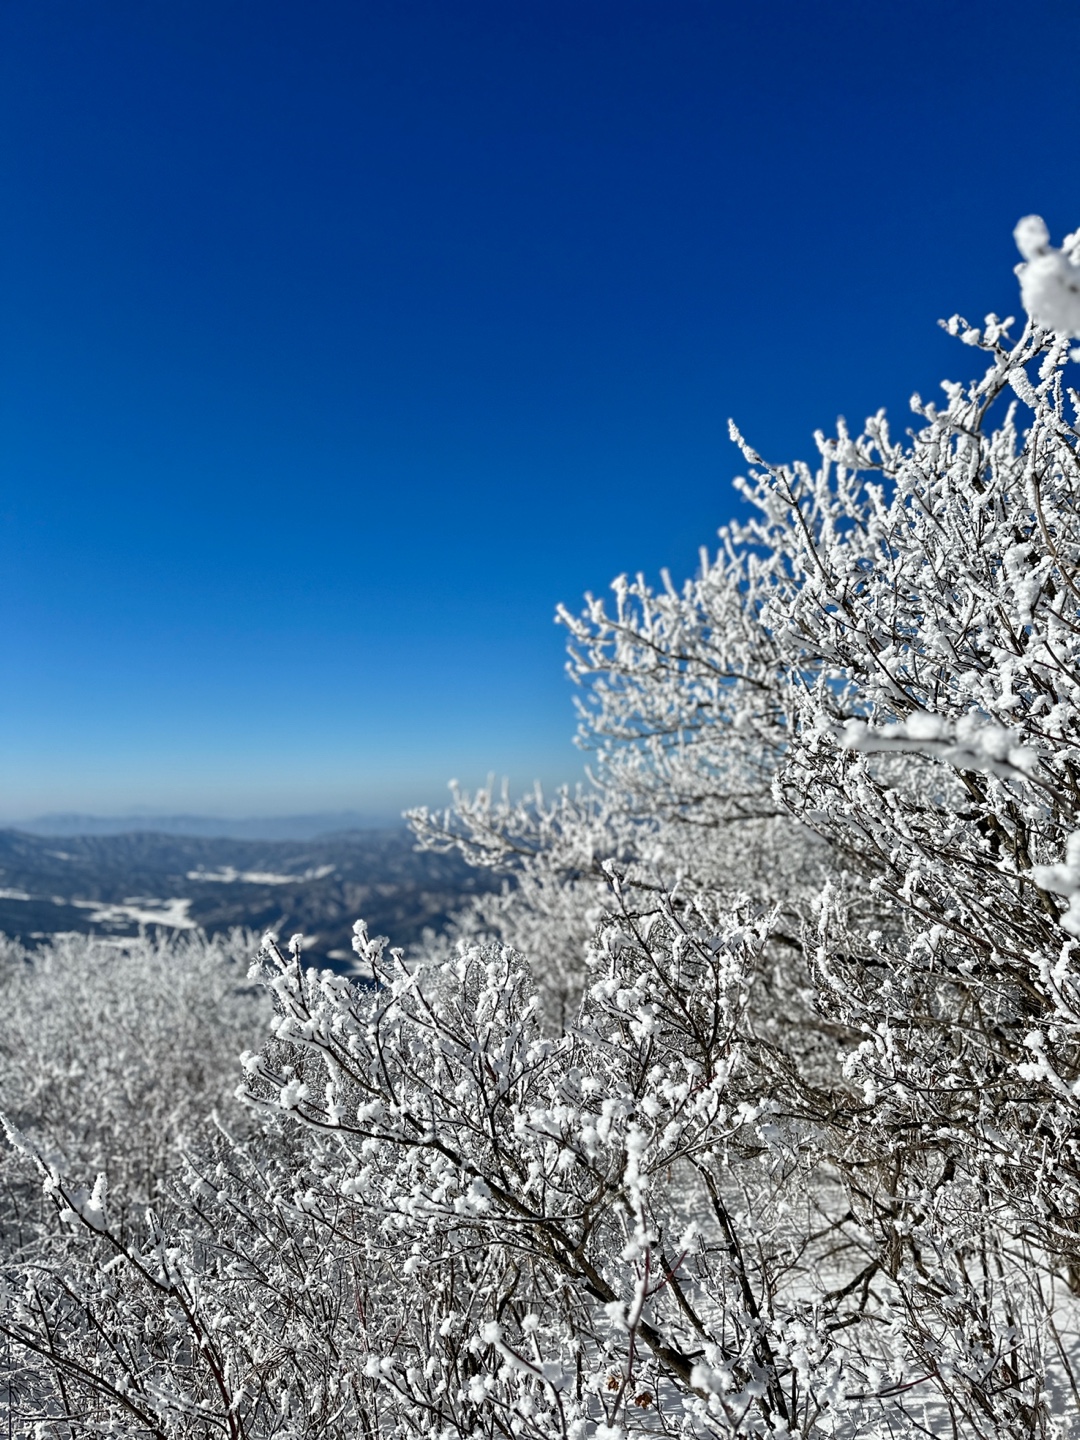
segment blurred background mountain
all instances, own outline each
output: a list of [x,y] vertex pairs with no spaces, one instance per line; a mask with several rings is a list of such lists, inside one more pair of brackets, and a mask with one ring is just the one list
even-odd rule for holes
[[184,814],[174,815],[139,812],[121,816],[98,816],[76,813],[55,813],[13,823],[8,828],[43,836],[73,836],[114,835],[135,832],[149,832],[158,834],[260,840],[307,840],[348,831],[390,831],[404,829],[399,811],[367,812],[346,810],[313,814],[235,818]]
[[416,852],[411,834],[402,825],[335,829],[349,814],[240,821],[213,820],[197,817],[154,817],[113,820],[82,816],[53,816],[0,832],[0,929],[29,943],[65,930],[123,937],[153,928],[184,929],[198,927],[212,933],[237,927],[276,931],[285,939],[302,930],[309,962],[348,965],[353,922],[364,917],[372,933],[386,933],[395,945],[409,946],[428,928],[441,928],[469,895],[500,883],[488,873],[472,870],[456,856]]

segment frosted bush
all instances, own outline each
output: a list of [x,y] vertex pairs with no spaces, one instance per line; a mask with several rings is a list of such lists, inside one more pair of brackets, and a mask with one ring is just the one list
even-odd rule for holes
[[196,1141],[215,1109],[242,1118],[234,1097],[237,1051],[255,1039],[265,1021],[266,1002],[247,978],[252,936],[243,933],[209,939],[196,934],[159,935],[118,941],[68,933],[32,950],[0,936],[0,1114],[60,1170],[91,1176],[107,1172],[115,1201],[142,1209],[157,1198],[183,1143]]

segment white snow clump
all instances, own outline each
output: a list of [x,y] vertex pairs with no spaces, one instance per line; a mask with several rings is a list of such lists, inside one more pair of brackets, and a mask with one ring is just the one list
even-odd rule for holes
[[1041,216],[1029,215],[1019,221],[1014,231],[1014,237],[1024,261],[1015,268],[1020,281],[1022,304],[1036,325],[1075,337],[1080,337],[1080,230],[1066,236],[1061,249],[1052,248],[1047,227]]

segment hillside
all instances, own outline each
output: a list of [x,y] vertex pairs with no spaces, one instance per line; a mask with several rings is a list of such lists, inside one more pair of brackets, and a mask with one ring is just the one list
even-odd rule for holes
[[470,870],[457,856],[416,852],[410,835],[400,828],[330,834],[310,841],[243,840],[141,832],[112,835],[46,837],[13,830],[0,831],[0,930],[29,941],[64,930],[121,936],[135,934],[142,927],[203,928],[212,933],[237,926],[307,935],[311,958],[339,963],[349,960],[352,923],[362,915],[371,930],[389,934],[395,944],[409,945],[428,927],[440,927],[467,895],[496,884],[488,873]]

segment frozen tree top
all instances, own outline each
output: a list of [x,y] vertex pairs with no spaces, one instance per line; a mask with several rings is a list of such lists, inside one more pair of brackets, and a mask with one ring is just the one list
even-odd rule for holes
[[1020,281],[1022,303],[1033,321],[1040,326],[1080,338],[1080,230],[1066,237],[1060,250],[1051,246],[1048,228],[1040,216],[1031,215],[1020,219],[1014,231],[1014,237],[1024,261],[1015,268]]

